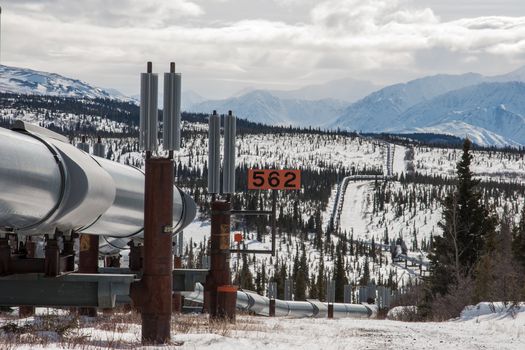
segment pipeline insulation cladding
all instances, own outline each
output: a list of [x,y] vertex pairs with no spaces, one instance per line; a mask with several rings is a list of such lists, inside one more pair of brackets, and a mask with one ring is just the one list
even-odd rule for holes
[[180,150],[180,130],[181,116],[180,112],[181,106],[181,73],[164,73],[164,88],[163,121],[163,144],[165,150],[172,150],[176,151]]
[[141,83],[140,106],[140,126],[139,141],[141,149],[148,151],[157,151],[158,127],[158,75],[151,73],[141,73]]

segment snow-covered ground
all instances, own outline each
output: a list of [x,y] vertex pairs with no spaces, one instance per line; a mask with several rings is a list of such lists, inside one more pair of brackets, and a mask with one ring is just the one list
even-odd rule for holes
[[406,147],[401,146],[399,145],[395,145],[394,148],[393,170],[393,174],[396,175],[396,173],[399,177],[401,174],[406,172],[406,163],[405,161]]
[[[515,153],[507,153],[483,151],[472,151],[473,156],[471,169],[476,177],[486,180],[496,180],[505,182],[522,181],[525,179],[525,160],[523,154]],[[461,149],[431,148],[427,147],[415,147],[415,156],[414,163],[416,172],[429,176],[439,175],[449,177],[454,177],[456,170],[456,164],[461,157],[463,150]]]
[[181,349],[227,349],[231,350],[258,349],[318,349],[322,350],[329,349],[523,349],[525,338],[525,316],[518,319],[506,318],[502,320],[456,321],[437,323],[412,323],[383,320],[341,319],[337,320],[317,319],[263,319],[260,330],[234,332],[232,337],[215,335],[189,335],[174,336],[175,340],[185,341]]
[[[324,350],[332,349],[522,349],[525,342],[525,307],[515,309],[512,313],[497,304],[494,310],[489,303],[482,303],[463,312],[460,318],[444,322],[404,322],[388,320],[366,319],[314,319],[270,318],[238,315],[236,325],[223,323],[209,324],[206,315],[190,315],[174,316],[172,320],[172,339],[170,345],[153,347],[143,347],[143,349],[215,349],[241,350],[292,349]],[[114,316],[102,316],[97,323],[92,319],[84,319],[76,320],[86,327],[72,328],[61,337],[55,331],[48,330],[35,333],[30,339],[23,334],[17,343],[9,339],[7,333],[0,331],[0,349],[24,350],[28,349],[61,349],[70,348],[93,349],[125,349],[140,348],[140,326],[136,323],[141,319],[135,314],[118,314]],[[32,317],[24,320],[9,320],[19,325],[36,323]],[[7,319],[0,316],[0,327],[8,323]],[[65,324],[69,317],[61,313]],[[37,323],[45,319],[37,319]],[[37,339],[42,339],[40,345]]]

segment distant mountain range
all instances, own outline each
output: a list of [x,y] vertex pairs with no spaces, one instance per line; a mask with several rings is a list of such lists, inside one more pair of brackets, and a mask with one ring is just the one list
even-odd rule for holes
[[92,86],[79,80],[69,78],[53,73],[42,72],[29,69],[0,65],[0,92],[20,94],[32,94],[69,97],[90,98],[103,98],[125,101],[131,101],[131,99],[114,89],[104,89]]
[[[268,90],[248,90],[236,96],[220,100],[208,100],[192,91],[184,91],[182,108],[189,112],[211,113],[214,109],[223,114],[232,109],[238,117],[265,124],[280,125],[308,126],[364,132],[417,133],[435,133],[451,135],[463,138],[467,136],[480,145],[508,146],[525,145],[525,67],[507,74],[489,77],[473,73],[458,75],[435,75],[385,87],[373,92],[378,87],[366,81],[346,79],[290,91]],[[0,66],[0,92],[95,98],[105,98],[135,101],[113,90],[93,87],[86,83],[54,74],[13,67]]]
[[338,100],[328,99],[313,101],[301,99],[290,99],[280,98],[267,91],[261,90],[255,90],[238,97],[234,97],[222,100],[211,100],[198,103],[188,106],[187,112],[210,113],[214,110],[224,113],[231,109],[238,116],[249,120],[266,124],[279,125],[310,126],[328,126],[341,112],[347,103]]

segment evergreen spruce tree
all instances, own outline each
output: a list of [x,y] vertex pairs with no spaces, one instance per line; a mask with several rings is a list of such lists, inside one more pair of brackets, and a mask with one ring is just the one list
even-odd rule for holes
[[344,262],[344,256],[342,253],[342,246],[343,242],[340,240],[337,246],[336,251],[336,259],[334,268],[334,272],[333,279],[335,282],[335,302],[344,302],[344,285],[348,284],[348,280],[346,276]]
[[522,269],[525,269],[525,205],[524,205],[521,212],[521,217],[518,225],[513,229],[512,249],[513,255],[516,261],[520,264]]
[[253,276],[249,268],[248,262],[247,259],[247,254],[243,254],[242,261],[242,267],[239,275],[240,283],[240,287],[243,289],[251,290],[251,291],[255,290],[255,287],[253,281]]
[[494,233],[497,221],[494,215],[484,206],[481,193],[477,189],[480,180],[474,179],[470,168],[472,157],[470,152],[472,144],[467,138],[464,143],[462,156],[456,167],[458,180],[456,188],[445,198],[443,205],[443,218],[439,225],[443,232],[443,236],[434,236],[429,256],[431,273],[426,282],[426,296],[420,311],[426,316],[430,316],[430,303],[435,296],[448,294],[452,285],[456,285],[462,278],[475,277],[475,269],[483,253],[486,239]]
[[324,260],[324,255],[322,249],[319,261],[319,268],[316,285],[317,285],[317,291],[319,298],[319,300],[324,301],[325,297],[324,292],[325,294],[325,281]]

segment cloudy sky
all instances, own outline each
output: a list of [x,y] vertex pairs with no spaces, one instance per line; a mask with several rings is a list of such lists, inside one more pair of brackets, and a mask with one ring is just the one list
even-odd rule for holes
[[525,4],[520,0],[161,0],[0,0],[2,11],[2,64],[54,72],[81,79],[95,85],[115,88],[127,94],[136,94],[138,90],[138,73],[144,70],[146,60],[152,60],[156,71],[166,71],[170,60],[177,61],[177,70],[183,73],[184,88],[195,91],[207,97],[225,97],[247,87],[290,89],[347,77],[371,81],[382,85],[403,81],[430,74],[474,71],[489,75],[508,72],[525,64]]

